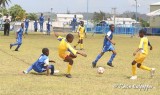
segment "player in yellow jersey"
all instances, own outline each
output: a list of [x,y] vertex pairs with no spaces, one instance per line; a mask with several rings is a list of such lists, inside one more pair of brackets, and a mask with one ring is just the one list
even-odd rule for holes
[[88,56],[84,53],[80,53],[82,52],[77,51],[73,48],[71,47],[70,42],[71,44],[74,38],[75,37],[71,34],[67,34],[66,38],[59,36],[58,36],[54,31],[55,35],[60,42],[58,49],[59,56],[66,62],[69,62],[67,69],[66,77],[69,78],[71,78],[72,77],[70,73],[72,66],[74,62],[73,63],[73,58],[76,58],[77,56],[77,54],[79,54],[85,57],[86,57]]
[[86,35],[86,31],[84,26],[84,22],[82,21],[80,21],[80,24],[77,30],[78,32],[79,40],[75,46],[74,47],[75,49],[77,45],[78,46],[80,43],[80,49],[83,50],[83,40]]
[[149,41],[148,40],[148,39],[145,35],[145,29],[144,31],[143,29],[139,31],[139,35],[141,39],[140,41],[139,48],[132,54],[135,56],[136,56],[134,61],[132,63],[132,77],[129,79],[135,80],[133,79],[137,79],[136,72],[136,64],[138,68],[145,70],[150,71],[151,77],[153,77],[155,70],[155,68],[150,68],[146,66],[145,67],[142,63],[147,56],[148,54],[148,46],[150,46],[150,50],[152,50],[152,47]]

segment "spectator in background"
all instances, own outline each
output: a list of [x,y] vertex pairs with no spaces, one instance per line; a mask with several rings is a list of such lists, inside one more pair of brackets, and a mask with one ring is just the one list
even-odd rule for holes
[[51,23],[51,22],[49,17],[46,25],[47,27],[47,35],[50,35],[50,31],[51,31],[50,27],[52,26]]
[[37,32],[38,28],[38,21],[36,19],[34,22],[34,31]]
[[28,33],[29,21],[30,21],[27,16],[24,22],[25,22],[25,34],[29,34]]
[[40,28],[40,32],[43,32],[43,29],[44,17],[42,12],[41,15],[39,18]]
[[4,23],[5,21],[4,28],[4,36],[9,36],[10,29],[10,25],[11,17],[9,17],[8,13],[4,18]]
[[72,21],[72,32],[76,32],[77,20],[76,15],[74,15],[74,17]]

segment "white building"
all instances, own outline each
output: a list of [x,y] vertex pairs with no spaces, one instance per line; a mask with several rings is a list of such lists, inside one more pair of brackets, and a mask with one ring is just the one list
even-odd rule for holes
[[140,23],[135,20],[136,19],[128,18],[120,18],[116,17],[115,20],[113,16],[112,18],[108,18],[106,22],[108,24],[115,24],[116,26],[129,27],[133,26],[134,24],[138,23]]
[[160,2],[156,2],[158,3],[154,3],[150,5],[150,13],[146,14],[149,16],[150,16],[150,27],[155,28],[160,28]]
[[72,19],[73,21],[74,15],[76,15],[77,21],[83,20],[83,15],[81,14],[57,14],[56,16],[56,20],[52,23],[53,27],[69,27],[69,24],[70,26]]

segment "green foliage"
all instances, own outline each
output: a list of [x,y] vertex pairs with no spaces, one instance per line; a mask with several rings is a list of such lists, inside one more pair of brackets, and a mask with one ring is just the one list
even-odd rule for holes
[[151,25],[149,23],[141,18],[139,19],[141,23],[142,28],[143,27],[149,27]]
[[0,0],[0,6],[5,7],[6,7],[6,5],[10,4],[8,3],[12,1],[8,0]]
[[9,9],[10,14],[12,17],[12,19],[13,21],[18,20],[23,20],[25,17],[26,11],[22,9],[22,7],[21,6],[16,4],[17,5],[15,5],[10,8]]
[[2,7],[1,9],[0,7],[0,13],[2,13],[2,15],[0,17],[7,14],[8,12],[8,10],[7,9]]
[[31,20],[37,20],[38,18],[36,14],[34,13],[29,13],[28,15],[27,13],[27,18]]
[[104,18],[105,20],[105,13],[101,11],[99,12],[94,12],[93,19],[94,23],[97,23],[103,20]]

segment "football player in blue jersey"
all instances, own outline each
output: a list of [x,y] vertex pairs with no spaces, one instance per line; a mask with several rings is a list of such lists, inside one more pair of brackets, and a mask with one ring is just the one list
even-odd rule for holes
[[112,37],[113,39],[114,25],[112,24],[109,26],[110,30],[111,31],[108,31],[104,39],[103,47],[101,52],[92,63],[92,67],[95,68],[98,61],[103,55],[104,53],[108,51],[112,51],[113,54],[112,54],[110,59],[107,63],[107,65],[111,66],[112,67],[113,67],[112,62],[116,55],[117,54],[113,46],[114,44],[115,46],[115,42],[113,42]]
[[39,18],[40,30],[40,32],[43,32],[43,27],[44,19],[45,19],[42,12],[41,15]]
[[48,77],[49,73],[49,68],[51,70],[50,75],[53,75],[54,73],[54,65],[49,65],[49,62],[51,62],[55,63],[55,61],[51,60],[50,61],[48,55],[49,57],[49,49],[47,48],[43,48],[42,51],[42,53],[36,62],[31,65],[26,71],[23,71],[24,74],[28,74],[32,69],[37,72],[39,73],[46,72],[44,71],[48,72],[46,74]]
[[22,36],[25,36],[23,35],[24,29],[24,23],[21,23],[21,27],[17,30],[16,35],[16,43],[12,44],[10,44],[10,48],[11,50],[12,46],[14,46],[18,45],[16,49],[15,50],[15,51],[19,51],[18,50],[22,43]]

